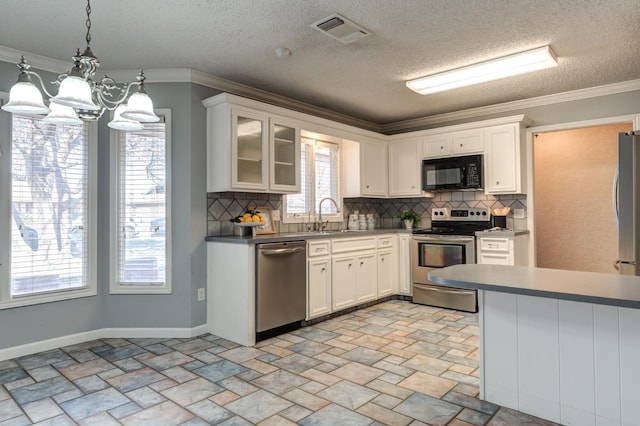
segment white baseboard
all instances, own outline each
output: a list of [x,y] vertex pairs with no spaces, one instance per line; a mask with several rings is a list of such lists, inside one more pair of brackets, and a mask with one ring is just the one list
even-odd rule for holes
[[0,349],[0,361],[12,359],[45,351],[103,338],[188,338],[197,336],[208,333],[208,326],[205,324],[191,328],[106,328],[68,335],[12,347]]

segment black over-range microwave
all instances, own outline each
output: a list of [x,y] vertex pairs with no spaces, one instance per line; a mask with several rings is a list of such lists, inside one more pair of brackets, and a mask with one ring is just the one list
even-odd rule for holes
[[483,155],[470,155],[466,156],[434,159],[425,159],[422,163],[422,190],[427,191],[477,190],[483,189]]

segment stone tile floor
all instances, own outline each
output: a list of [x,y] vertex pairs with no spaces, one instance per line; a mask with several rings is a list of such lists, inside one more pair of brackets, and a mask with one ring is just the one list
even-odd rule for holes
[[478,400],[478,331],[476,315],[391,300],[261,342],[255,347],[243,347],[209,334],[189,339],[102,339],[0,362],[0,425],[205,425],[210,424],[233,425],[424,425],[548,425],[552,423]]

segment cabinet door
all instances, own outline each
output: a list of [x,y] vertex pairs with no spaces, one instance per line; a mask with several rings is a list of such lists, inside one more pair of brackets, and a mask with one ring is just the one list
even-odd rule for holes
[[486,162],[485,193],[519,193],[521,189],[520,186],[520,175],[521,171],[519,141],[517,129],[517,125],[506,125],[493,128],[487,129],[485,135]]
[[397,269],[394,261],[395,259],[394,254],[392,250],[378,251],[378,297],[384,297],[395,293],[397,286]]
[[453,154],[463,154],[482,153],[484,149],[484,133],[482,129],[457,132],[453,133],[452,150]]
[[398,254],[398,261],[399,271],[398,280],[399,278],[398,287],[398,293],[405,295],[412,295],[411,261],[411,235],[399,235]]
[[312,318],[331,313],[332,306],[331,305],[331,261],[329,257],[321,257],[323,258],[312,259],[308,261],[308,290],[307,319]]
[[449,132],[446,134],[434,135],[425,137],[423,144],[423,154],[424,158],[433,158],[446,156],[451,154],[452,136]]
[[361,170],[361,194],[365,196],[386,197],[387,193],[387,178],[388,174],[387,159],[387,145],[384,143],[370,142],[360,143],[361,155],[361,160],[360,164]]
[[421,162],[421,144],[420,140],[407,141],[389,144],[389,195],[402,197],[409,196],[421,196],[421,178],[420,174]]
[[331,265],[332,285],[332,307],[334,311],[342,309],[356,304],[355,293],[355,257],[347,256],[349,257],[333,257]]
[[370,253],[358,255],[355,259],[356,274],[355,278],[356,298],[356,303],[360,303],[376,299],[377,295],[377,279],[378,275],[377,268],[377,257],[375,252],[370,252]]
[[247,110],[233,108],[232,113],[232,185],[233,189],[264,191],[268,189],[267,181],[268,177],[268,166],[267,117]]
[[270,120],[270,179],[269,187],[271,192],[288,193],[296,193],[300,192],[300,129],[294,122],[275,117]]

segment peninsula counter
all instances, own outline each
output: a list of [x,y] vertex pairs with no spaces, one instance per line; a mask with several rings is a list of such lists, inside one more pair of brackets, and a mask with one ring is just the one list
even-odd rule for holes
[[480,354],[480,398],[504,406],[567,425],[640,425],[640,301],[640,277],[513,266],[491,265],[456,265],[432,271],[428,277],[438,284],[461,288],[478,289],[479,298]]

